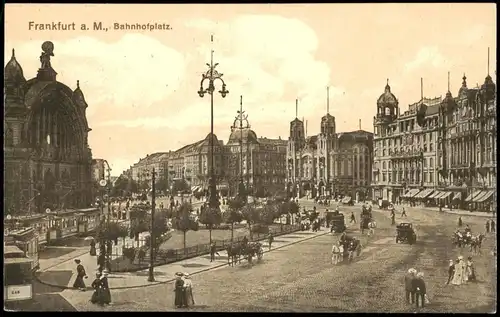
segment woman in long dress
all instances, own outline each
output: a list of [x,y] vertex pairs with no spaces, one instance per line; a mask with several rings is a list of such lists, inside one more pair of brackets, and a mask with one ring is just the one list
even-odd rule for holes
[[189,274],[188,273],[184,273],[183,279],[184,279],[185,302],[186,306],[194,306],[195,304],[192,291],[192,281]]
[[471,256],[469,256],[468,259],[466,266],[467,266],[467,275],[468,281],[476,281],[475,267]]
[[90,301],[94,304],[100,304],[99,300],[100,296],[101,288],[101,279],[100,281],[101,273],[97,271],[95,280],[93,281],[91,285],[94,290]]
[[174,289],[175,295],[174,304],[176,308],[180,308],[184,306],[185,306],[184,299],[185,299],[184,292],[184,281],[182,278],[183,274],[181,273],[176,273],[176,279],[174,285]]
[[96,256],[96,243],[94,239],[92,239],[90,243],[90,255],[92,256]]
[[102,273],[102,277],[101,275],[100,280],[101,286],[100,284],[101,289],[101,293],[99,297],[102,304],[110,304],[111,302],[111,295],[109,287],[108,278],[109,271],[105,269]]
[[455,267],[455,271],[451,284],[455,285],[459,285],[463,284],[464,266],[463,257],[461,256],[460,255],[456,262]]
[[84,291],[86,290],[86,286],[84,282],[84,278],[87,278],[87,276],[84,268],[79,259],[76,259],[74,260],[77,265],[77,276],[73,285],[74,288],[79,290]]

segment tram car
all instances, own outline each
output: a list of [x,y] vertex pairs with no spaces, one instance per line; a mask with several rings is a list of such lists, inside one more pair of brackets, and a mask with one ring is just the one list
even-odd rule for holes
[[4,224],[6,229],[21,228],[25,228],[29,227],[33,228],[38,236],[38,243],[40,248],[43,248],[46,244],[48,240],[47,238],[50,226],[49,220],[46,214],[36,214],[35,215],[19,216],[15,216],[13,217],[9,215],[5,220],[4,218]]
[[101,211],[97,208],[89,208],[85,209],[80,209],[76,211],[77,222],[78,228],[77,229],[78,235],[83,236],[88,235],[94,232],[98,227],[101,217]]
[[9,246],[17,247],[24,254],[22,255],[32,260],[31,261],[32,266],[31,269],[32,271],[36,271],[39,267],[39,237],[36,230],[32,227],[17,227],[19,228],[4,230],[4,243],[6,247]]

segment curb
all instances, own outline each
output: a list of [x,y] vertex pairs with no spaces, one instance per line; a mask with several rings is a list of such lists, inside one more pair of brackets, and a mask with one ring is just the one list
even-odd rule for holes
[[[108,289],[113,290],[117,290],[130,289],[141,288],[163,284],[171,283],[176,279],[174,278],[165,281],[153,282],[146,284],[131,286],[111,287]],[[288,244],[274,248],[263,252],[266,253],[299,243],[329,234],[329,232],[325,232],[311,237],[307,237],[303,239],[298,241],[294,241]],[[36,275],[35,278],[36,281],[43,285],[54,287],[64,290],[69,289],[74,289],[71,287],[53,284],[42,281]],[[190,273],[190,275],[194,275],[209,271],[226,266],[228,266],[228,263],[223,263],[212,267],[203,269]]]

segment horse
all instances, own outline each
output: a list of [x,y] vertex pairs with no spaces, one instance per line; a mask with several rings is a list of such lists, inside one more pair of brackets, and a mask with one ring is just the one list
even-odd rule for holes
[[472,237],[470,244],[470,252],[472,252],[475,254],[479,254],[483,253],[481,251],[482,242],[484,241],[485,237],[485,235],[481,233],[479,235]]
[[234,243],[230,245],[229,245],[226,251],[227,251],[228,257],[228,265],[233,266],[234,266],[234,263],[241,263],[241,257],[242,247],[241,243]]

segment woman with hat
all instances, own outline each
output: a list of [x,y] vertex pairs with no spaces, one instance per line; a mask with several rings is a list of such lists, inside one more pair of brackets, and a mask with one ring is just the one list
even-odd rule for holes
[[175,307],[180,308],[185,306],[185,303],[184,280],[182,279],[183,273],[179,272],[175,274],[176,278],[175,280],[174,287],[175,296],[174,303]]
[[448,279],[446,285],[448,285],[451,281],[454,276],[455,270],[455,264],[453,260],[449,260],[449,264],[448,275],[449,273]]
[[451,282],[454,285],[460,285],[464,283],[464,279],[463,275],[465,270],[465,266],[463,260],[463,256],[459,256],[456,262],[455,267],[455,272],[453,278]]
[[102,274],[98,271],[97,273],[96,271],[96,277],[94,281],[92,282],[91,286],[94,290],[94,291],[90,300],[90,302],[94,304],[98,304],[102,305],[101,301],[100,300],[101,286],[101,282],[100,278]]
[[101,290],[100,299],[102,304],[110,304],[111,302],[111,295],[109,287],[108,279],[109,271],[106,269],[104,269],[100,278]]
[[87,278],[87,276],[84,268],[79,259],[76,259],[74,260],[77,265],[77,269],[76,267],[77,272],[77,276],[73,285],[74,288],[76,289],[80,289],[81,291],[85,291],[86,289],[85,283],[84,282],[84,278]]
[[470,281],[476,281],[475,267],[471,256],[469,256],[466,264],[467,272],[467,280]]
[[192,290],[192,281],[189,274],[188,273],[184,273],[183,280],[184,280],[185,304],[187,306],[192,306],[195,304],[193,295]]

